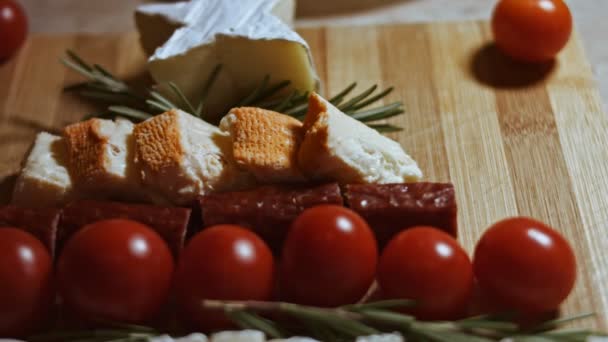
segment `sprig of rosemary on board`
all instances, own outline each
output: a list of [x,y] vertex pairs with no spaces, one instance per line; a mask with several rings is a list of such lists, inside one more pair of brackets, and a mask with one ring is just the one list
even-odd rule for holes
[[[359,336],[365,336],[385,332],[402,334],[408,342],[422,341],[445,342],[488,342],[501,340],[524,342],[557,342],[561,341],[578,342],[586,341],[588,337],[603,335],[586,329],[559,329],[566,323],[592,316],[587,314],[547,321],[532,328],[523,330],[517,324],[498,316],[480,316],[454,321],[419,321],[412,316],[393,311],[402,307],[414,305],[410,300],[389,300],[350,305],[337,308],[322,308],[282,302],[232,301],[204,300],[202,304],[206,309],[222,311],[241,328],[260,330],[271,338],[282,338],[297,335],[311,336],[321,341],[353,341]],[[76,341],[101,341],[106,342],[145,341],[162,333],[146,327],[120,325],[114,329],[56,332],[31,337],[27,340],[33,342]],[[268,319],[262,315],[268,315],[292,319],[282,321]]]
[[[74,91],[83,97],[107,104],[107,112],[103,115],[118,116],[123,116],[135,121],[141,121],[174,108],[180,109],[199,117],[204,118],[205,105],[209,92],[222,69],[221,65],[217,65],[206,82],[198,103],[191,103],[176,84],[169,82],[168,87],[178,101],[174,102],[152,88],[137,91],[119,79],[106,69],[99,65],[87,63],[73,51],[68,50],[65,57],[61,59],[63,64],[87,78],[87,81],[67,87],[67,90]],[[401,130],[401,128],[390,124],[374,122],[393,117],[404,113],[403,104],[398,102],[372,108],[368,108],[385,97],[393,91],[392,87],[379,92],[377,85],[371,87],[358,94],[348,97],[355,89],[358,83],[352,83],[336,95],[330,98],[330,102],[346,113],[358,120],[381,132],[392,132]],[[254,90],[232,106],[252,106],[272,110],[290,115],[302,120],[307,110],[309,93],[305,92],[294,91],[285,96],[279,94],[292,83],[287,80],[274,84],[270,84],[270,76],[267,75]]]

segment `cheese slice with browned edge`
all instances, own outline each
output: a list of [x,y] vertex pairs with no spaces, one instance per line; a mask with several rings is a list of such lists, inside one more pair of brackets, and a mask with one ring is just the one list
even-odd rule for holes
[[88,198],[115,199],[137,201],[166,203],[167,201],[157,196],[147,194],[143,187],[133,164],[134,156],[133,123],[124,119],[118,119],[114,121],[95,118],[67,126],[64,130],[64,138],[67,148],[69,170],[71,174],[76,188]]
[[307,179],[299,169],[297,159],[297,152],[303,136],[302,122],[292,117],[276,112],[259,108],[249,107],[242,107],[233,109],[220,121],[220,129],[232,137],[233,155],[236,162],[240,167],[254,174],[259,183],[285,183],[302,182]]
[[[148,62],[149,71],[163,92],[168,82],[175,83],[195,107],[200,101],[208,80],[217,66],[222,65],[221,70],[209,92],[205,104],[207,119],[217,120],[260,84],[267,75],[271,85],[288,79],[292,83],[282,91],[286,93],[294,90],[311,91],[319,89],[319,79],[315,71],[311,54],[307,42],[272,12],[281,1],[273,0],[242,0],[236,1],[214,0],[200,0],[195,3],[196,11],[189,12],[201,19],[176,29],[167,41],[155,50]],[[149,43],[146,37],[158,35],[140,20],[140,33],[146,45],[153,46],[157,43]],[[142,7],[139,12],[155,12],[149,8]],[[185,11],[176,6],[175,12]],[[174,93],[165,91],[169,97]],[[168,27],[167,32],[173,29]]]
[[250,174],[239,169],[233,160],[231,138],[217,127],[180,110],[171,110],[136,125],[134,129],[135,151],[135,164],[139,171],[142,181],[149,191],[153,191],[167,198],[175,204],[188,205],[199,196],[214,191],[232,190],[241,188],[251,184],[253,180]]

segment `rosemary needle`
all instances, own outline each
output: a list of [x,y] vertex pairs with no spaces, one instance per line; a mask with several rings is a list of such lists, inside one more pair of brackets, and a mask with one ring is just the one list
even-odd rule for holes
[[[140,121],[174,108],[183,110],[201,118],[205,118],[205,108],[209,95],[221,72],[223,65],[217,65],[210,73],[204,83],[200,98],[193,103],[175,83],[169,81],[168,88],[174,96],[175,102],[159,92],[152,89],[134,89],[101,65],[88,63],[73,51],[68,50],[65,57],[60,60],[65,65],[85,77],[87,81],[66,87],[65,91],[75,91],[81,96],[105,105],[107,112],[127,117],[134,121]],[[389,95],[394,88],[389,88],[380,92],[376,92],[378,86],[374,85],[355,96],[347,98],[357,87],[357,83],[353,82],[337,94],[329,99],[331,103],[356,119],[366,123],[371,127],[381,132],[395,132],[401,128],[388,124],[374,124],[373,122],[389,118],[403,113],[402,104],[398,102],[369,109],[364,109]],[[246,96],[231,106],[253,106],[278,111],[302,120],[308,108],[308,92],[286,91],[291,84],[288,79],[271,85],[271,75],[266,75]]]
[[[415,317],[392,310],[404,305],[412,305],[411,301],[390,300],[351,305],[335,308],[312,307],[280,302],[236,301],[204,300],[202,306],[207,310],[217,310],[219,315],[222,311],[238,325],[243,328],[260,330],[273,339],[298,335],[310,336],[323,341],[353,341],[359,336],[398,331],[409,342],[427,341],[442,342],[490,342],[504,340],[530,342],[584,342],[591,336],[603,335],[586,329],[558,329],[564,323],[589,317],[589,315],[581,315],[549,321],[540,325],[543,331],[529,330],[520,330],[518,325],[497,316],[479,316],[457,321],[419,321]],[[111,329],[104,329],[72,331],[56,331],[34,336],[27,340],[35,342],[50,342],[97,341],[101,342],[122,341],[146,341],[150,338],[164,333],[140,326],[116,325],[104,322]]]

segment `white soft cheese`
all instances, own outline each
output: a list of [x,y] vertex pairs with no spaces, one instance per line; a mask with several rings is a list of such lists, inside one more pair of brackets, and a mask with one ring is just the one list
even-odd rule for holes
[[17,180],[12,199],[12,203],[19,206],[36,207],[48,207],[59,206],[65,203],[70,198],[72,187],[72,182],[67,167],[67,150],[62,138],[45,132],[41,132],[37,136],[33,146],[21,172]]
[[[217,65],[222,65],[221,71],[208,96],[207,108],[212,117],[216,116],[226,111],[261,83],[265,76],[270,75],[270,84],[290,79],[291,83],[286,92],[293,90],[310,91],[319,88],[319,80],[316,74],[308,45],[299,35],[273,13],[273,9],[290,8],[274,0],[242,0],[236,1],[214,0],[200,0],[196,2],[196,11],[187,12],[186,19],[191,15],[204,19],[177,28],[166,42],[156,50],[149,60],[149,70],[154,79],[160,84],[174,82],[193,103],[198,103],[208,78]],[[139,25],[143,42],[148,35],[154,35],[157,30],[144,25]],[[185,4],[174,8],[175,16],[184,16]]]
[[[419,181],[422,177],[422,172],[415,161],[407,154],[399,143],[381,134],[359,121],[343,113],[328,101],[316,94],[311,94],[311,100],[317,111],[322,111],[327,115],[319,115],[315,127],[306,133],[300,152],[300,164],[305,165],[312,161],[317,167],[313,170],[308,170],[316,178],[324,179],[329,178],[342,183],[367,183],[378,184],[412,182]],[[322,138],[327,150],[317,154],[312,151],[306,150],[307,146],[314,146]],[[316,114],[311,112],[306,115]]]
[[109,120],[100,120],[99,130],[100,136],[104,137],[108,140],[103,144],[103,154],[104,168],[102,169],[103,181],[100,181],[96,187],[94,184],[88,184],[87,189],[90,191],[95,191],[99,194],[90,193],[90,197],[103,197],[103,194],[108,194],[110,198],[117,198],[131,200],[139,200],[166,203],[166,201],[157,196],[145,192],[140,182],[139,176],[135,168],[133,160],[134,156],[134,143],[132,135],[134,125],[129,120],[119,119],[114,122]]
[[264,342],[266,341],[264,333],[260,331],[254,330],[243,330],[239,331],[224,331],[216,333],[211,336],[211,342]]
[[283,339],[276,339],[270,340],[267,342],[320,342],[317,340],[312,338],[306,337],[289,337],[291,338]]
[[181,337],[177,337],[175,338],[168,335],[163,335],[155,337],[149,339],[149,342],[206,342],[208,341],[207,337],[203,334],[198,333],[194,333],[189,335]]
[[355,342],[404,342],[404,339],[400,334],[396,333],[393,333],[389,334],[381,334],[365,336],[358,337]]
[[328,144],[329,149],[346,163],[359,171],[365,183],[401,183],[405,181],[419,181],[422,177],[422,173],[417,164],[404,150],[399,143],[381,134],[362,123],[342,113],[327,101],[329,116],[328,128],[329,132]]

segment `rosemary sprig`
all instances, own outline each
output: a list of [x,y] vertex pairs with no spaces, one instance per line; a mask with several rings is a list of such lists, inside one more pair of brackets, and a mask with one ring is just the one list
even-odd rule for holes
[[[87,81],[71,86],[66,87],[65,90],[74,91],[83,97],[105,104],[107,112],[101,114],[106,117],[112,114],[126,117],[134,121],[140,121],[174,108],[183,110],[201,118],[205,118],[205,105],[208,101],[208,96],[222,69],[221,65],[216,66],[206,81],[199,101],[192,104],[177,85],[171,82],[167,84],[168,88],[175,95],[176,103],[172,101],[153,89],[134,89],[125,82],[120,80],[102,66],[95,64],[89,64],[73,51],[68,50],[65,57],[61,59],[63,64],[85,77]],[[354,118],[381,132],[394,132],[402,129],[393,125],[373,122],[390,118],[404,113],[402,102],[396,102],[369,109],[364,109],[383,99],[393,91],[392,87],[376,93],[378,86],[374,85],[357,95],[347,99],[348,95],[356,88],[357,84],[352,83],[336,95],[330,98],[330,102]],[[291,83],[288,79],[274,84],[270,84],[271,75],[266,75],[250,93],[232,106],[254,106],[281,112],[302,120],[306,113],[308,105],[308,93],[295,91],[285,94],[285,90]]]
[[[234,301],[204,300],[202,306],[206,309],[223,312],[241,328],[259,330],[272,338],[282,338],[297,334],[310,336],[323,341],[352,341],[357,337],[386,332],[399,332],[409,341],[458,342],[489,342],[502,340],[538,342],[557,342],[561,341],[578,342],[586,341],[590,336],[607,336],[587,329],[559,329],[565,323],[590,317],[590,314],[581,315],[544,322],[531,329],[522,329],[516,324],[501,316],[478,316],[456,321],[419,321],[414,317],[393,310],[413,305],[413,301],[403,300],[390,300],[351,305],[335,308],[326,308],[306,306],[282,302]],[[79,331],[59,331],[30,337],[27,341],[40,342],[96,340],[101,342],[124,341],[145,341],[162,333],[150,328],[137,326],[115,325],[112,329],[106,329]],[[293,319],[299,322],[297,330],[289,331],[293,326]],[[264,316],[278,317],[285,320],[271,320]]]
[[[300,319],[305,322],[304,327],[317,326],[313,329],[308,328],[304,333],[317,338],[323,339],[315,330],[328,331],[339,339],[351,339],[356,336],[373,334],[381,331],[392,332],[397,331],[404,335],[408,341],[417,341],[456,342],[462,341],[479,342],[497,341],[507,338],[517,341],[532,340],[533,338],[539,341],[585,341],[589,336],[601,334],[585,329],[558,329],[565,323],[586,318],[592,315],[587,314],[545,322],[532,329],[523,330],[516,324],[498,316],[481,316],[455,321],[446,321],[436,322],[418,321],[415,317],[392,310],[413,305],[413,301],[399,300],[392,300],[345,306],[337,308],[319,308],[279,302],[233,301],[224,301],[208,300],[203,302],[204,308],[222,310],[229,314],[234,311],[244,312],[280,314]],[[262,327],[250,326],[261,331]]]

